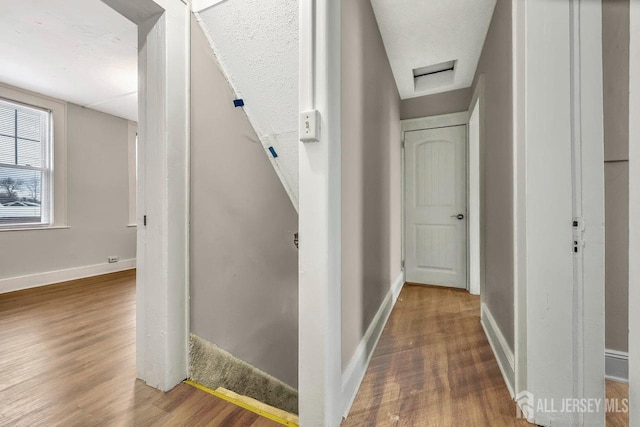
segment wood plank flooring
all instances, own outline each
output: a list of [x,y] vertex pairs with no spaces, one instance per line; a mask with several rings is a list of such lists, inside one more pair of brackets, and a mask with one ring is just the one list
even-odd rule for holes
[[180,385],[168,393],[162,393],[135,379],[135,272],[129,271],[29,290],[0,295],[0,426],[235,426],[270,427],[278,424],[185,384]]
[[[21,426],[157,426],[278,426],[278,424],[184,384],[167,393],[160,392],[135,379],[135,273],[124,272],[35,289],[0,295],[0,425]],[[406,285],[384,331],[345,426],[516,426],[529,424],[515,418],[516,408],[509,395],[492,352],[479,324],[479,299],[463,291],[440,288]],[[608,413],[607,427],[628,427],[628,414]],[[607,382],[608,397],[628,397],[628,385]]]
[[[480,427],[519,426],[531,426],[524,420],[516,418],[516,406],[510,397],[497,363],[479,322],[480,298],[461,290],[407,284],[403,289],[380,339],[350,413],[342,426],[392,426],[415,427],[476,426]],[[609,414],[608,426],[628,426],[628,417],[625,424],[624,414]],[[625,393],[624,387],[610,385],[610,392],[619,397]]]
[[[629,385],[617,382],[607,381],[606,384],[606,394],[609,399],[616,399],[620,400],[629,398]],[[629,427],[629,416],[628,412],[607,412],[606,419],[607,427]]]

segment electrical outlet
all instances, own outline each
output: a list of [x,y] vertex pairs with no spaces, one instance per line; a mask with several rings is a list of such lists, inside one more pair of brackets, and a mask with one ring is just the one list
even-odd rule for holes
[[117,256],[109,256],[108,259],[108,263],[117,263],[119,261],[119,257]]

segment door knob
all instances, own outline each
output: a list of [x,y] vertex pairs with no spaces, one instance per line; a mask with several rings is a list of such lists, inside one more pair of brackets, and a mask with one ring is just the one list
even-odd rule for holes
[[464,219],[464,215],[462,213],[455,215],[451,215],[452,218],[457,218],[458,220],[462,220]]

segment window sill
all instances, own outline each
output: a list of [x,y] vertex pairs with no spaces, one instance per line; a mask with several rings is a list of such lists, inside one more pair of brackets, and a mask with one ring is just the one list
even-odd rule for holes
[[52,230],[69,229],[72,227],[66,226],[43,226],[41,227],[26,227],[4,228],[0,228],[0,232],[26,231],[39,230]]

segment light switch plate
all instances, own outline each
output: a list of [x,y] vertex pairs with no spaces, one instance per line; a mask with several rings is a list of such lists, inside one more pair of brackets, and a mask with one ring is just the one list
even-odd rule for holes
[[299,126],[299,130],[300,140],[303,142],[315,142],[319,141],[320,123],[320,118],[319,113],[316,109],[311,111],[307,111],[300,114]]

